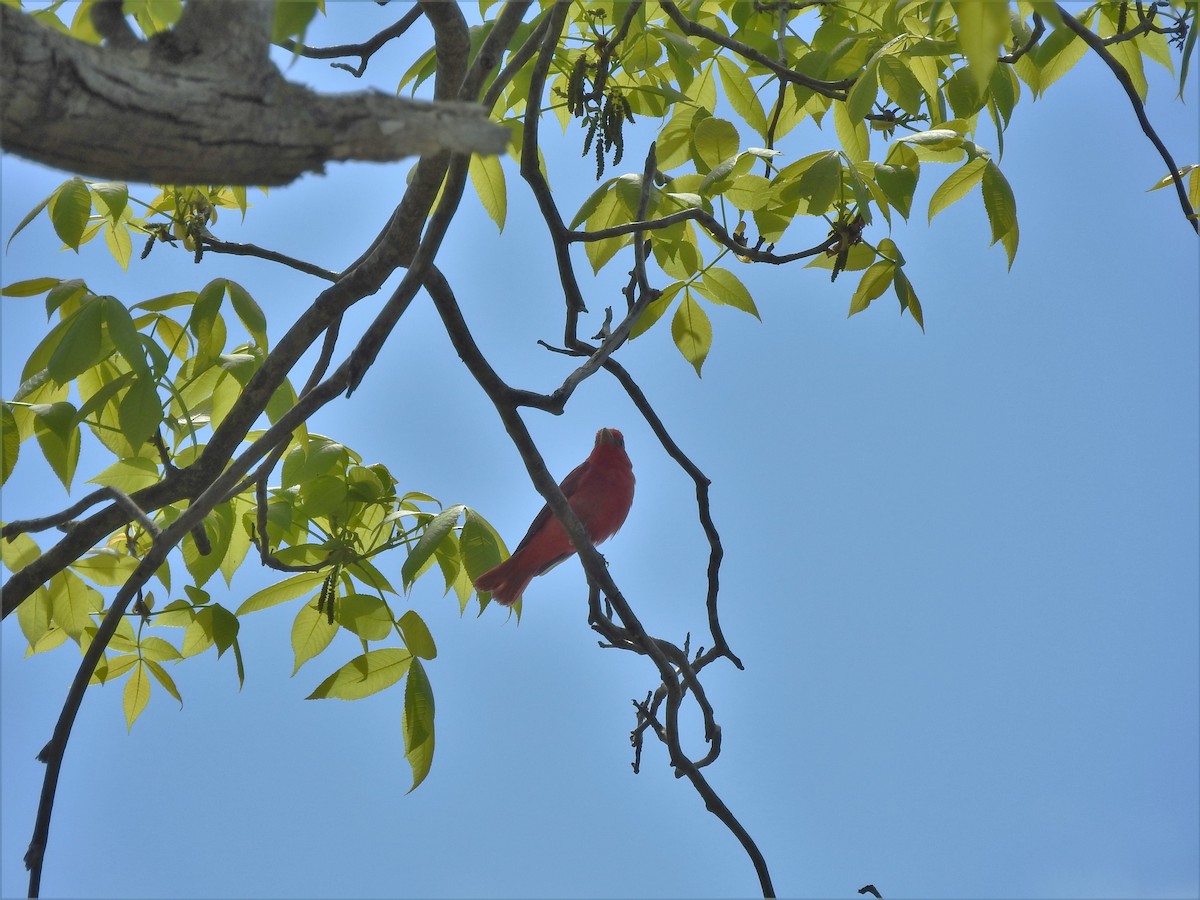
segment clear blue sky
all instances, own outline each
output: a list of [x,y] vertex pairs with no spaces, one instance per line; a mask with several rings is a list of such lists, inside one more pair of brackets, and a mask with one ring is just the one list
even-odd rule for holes
[[[620,351],[678,441],[713,480],[713,511],[726,548],[721,607],[726,635],[747,671],[713,665],[704,678],[724,731],[724,752],[708,776],[766,853],[780,896],[852,897],[869,881],[889,897],[1196,897],[1200,891],[1200,666],[1198,250],[1170,191],[1145,192],[1165,171],[1107,70],[1087,59],[1037,104],[1021,103],[1000,162],[1018,197],[1022,245],[1011,274],[974,195],[925,225],[923,200],[894,233],[926,313],[926,335],[887,298],[847,321],[853,278],[831,285],[823,271],[740,266],[764,319],[713,309],[715,343],[701,381],[671,346],[666,322]],[[119,684],[89,690],[67,753],[42,884],[46,897],[748,896],[758,887],[741,848],[650,745],[640,775],[630,773],[631,700],[655,685],[649,663],[599,648],[586,623],[585,580],[573,560],[533,584],[520,625],[493,606],[479,619],[422,582],[410,599],[436,635],[437,754],[429,781],[409,796],[396,689],[356,703],[303,701],[314,685],[358,650],[346,635],[291,679],[291,604],[243,620],[247,683],[239,693],[231,660],[207,655],[174,669],[184,710],[160,690],[127,736]],[[412,306],[358,393],[323,410],[312,427],[391,467],[402,486],[481,509],[514,545],[540,504],[494,412],[454,355],[426,298]],[[553,471],[562,476],[585,456],[598,426],[623,428],[639,485],[626,528],[603,549],[617,581],[650,630],[676,640],[704,635],[704,544],[690,486],[614,383],[597,376],[580,389],[565,416],[526,415]],[[559,340],[561,299],[544,229],[509,160],[510,218],[502,237],[469,195],[439,258],[486,353],[513,384],[547,391],[571,366],[534,343]],[[322,285],[267,263],[159,250],[124,274],[100,245],[62,253],[42,218],[2,256],[4,284],[34,276],[85,277],[93,290],[133,302],[228,275],[253,292],[278,335]],[[369,242],[404,188],[404,166],[343,165],[256,201],[244,225],[225,213],[216,232],[341,269]],[[17,896],[43,768],[33,757],[48,738],[79,655],[68,647],[27,660],[15,620],[0,628],[0,895]],[[1151,116],[1180,163],[1200,162],[1194,78],[1185,105],[1174,102],[1171,76],[1151,66]],[[41,299],[4,299],[1,392],[7,397],[45,320]],[[44,512],[68,500],[29,446],[2,497],[5,520]],[[3,160],[2,236],[67,176],[8,157]],[[562,143],[551,121],[546,158],[561,207],[571,212],[594,185],[574,132]],[[363,38],[396,18],[395,8],[335,5],[309,36],[315,45]],[[373,59],[367,81],[389,90],[424,39],[419,32]],[[624,264],[583,285],[597,326],[604,306],[619,303]],[[361,86],[319,62],[297,62],[290,75],[337,91]],[[790,160],[836,144],[835,135],[801,126],[783,147]],[[269,577],[249,570],[216,598],[233,608]],[[637,170],[655,123],[644,121],[620,171]],[[787,249],[814,245],[824,232],[799,227]],[[344,334],[379,307],[364,300]],[[942,175],[929,165],[925,200]]]

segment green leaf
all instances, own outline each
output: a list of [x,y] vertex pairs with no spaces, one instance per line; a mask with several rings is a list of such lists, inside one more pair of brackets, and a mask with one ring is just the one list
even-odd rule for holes
[[468,578],[473,581],[480,575],[492,568],[509,555],[504,543],[493,527],[474,510],[467,508],[459,539],[459,544],[462,561]]
[[415,789],[425,778],[430,770],[434,749],[434,721],[435,711],[433,693],[423,666],[419,659],[413,659],[406,683],[402,727],[406,759],[413,770],[413,783],[408,792]]
[[714,266],[709,268],[704,275],[694,286],[698,293],[716,303],[733,307],[761,318],[749,292],[733,272],[723,268]]
[[100,297],[96,302],[101,305],[109,336],[118,351],[134,371],[143,378],[151,377],[145,349],[128,309],[116,297]]
[[306,699],[335,699],[352,700],[361,699],[397,683],[408,671],[413,659],[410,651],[399,648],[381,648],[364,653],[348,662],[323,681]]
[[126,683],[123,694],[123,707],[128,730],[131,730],[134,723],[147,706],[151,689],[151,684],[144,664],[140,659],[133,667],[133,671]]
[[118,419],[122,433],[136,451],[154,435],[163,419],[163,415],[158,394],[154,382],[138,377],[132,384],[122,398],[118,408]]
[[898,297],[902,314],[906,309],[910,312],[914,320],[924,333],[923,315],[921,306],[909,280],[901,268],[897,268],[894,277],[894,289]]
[[829,210],[838,196],[842,185],[842,170],[840,157],[835,151],[831,151],[803,171],[795,187],[795,192],[801,197],[807,200],[808,213],[812,215],[821,215]]
[[7,403],[1,403],[0,408],[0,485],[7,482],[14,469],[19,456],[20,444],[20,436],[15,416]]
[[911,212],[912,201],[918,179],[917,171],[907,167],[900,167],[884,164],[876,164],[874,169],[875,181],[890,204],[898,210],[907,219]]
[[971,73],[979,90],[983,90],[988,84],[1003,45],[1011,36],[1011,28],[1008,3],[980,2],[976,0],[952,0],[951,4],[958,19],[957,37],[959,45],[968,62]]
[[716,61],[725,91],[725,96],[731,108],[756,132],[765,138],[767,130],[767,121],[763,107],[748,77],[735,61],[721,55]]
[[92,617],[93,612],[99,610],[102,604],[101,595],[70,570],[65,570],[52,577],[48,584],[53,620],[72,638],[78,640],[86,627],[94,624]]
[[235,615],[220,604],[214,604],[210,609],[212,613],[212,629],[213,639],[218,651],[218,658],[236,642],[236,638],[240,628],[240,624]]
[[156,465],[152,460],[142,457],[133,457],[119,460],[89,480],[88,483],[113,487],[130,494],[159,482],[161,476]]
[[171,695],[175,700],[179,702],[182,709],[183,702],[180,694],[173,680],[160,663],[151,659],[145,658],[144,662],[150,673]]
[[66,384],[110,355],[112,350],[104,347],[102,326],[105,304],[98,298],[84,304],[63,323],[66,327],[57,347],[50,356],[47,367],[51,377],[60,385]]
[[675,297],[685,284],[681,281],[676,281],[667,286],[662,292],[659,297],[652,301],[642,312],[630,331],[630,339],[635,338],[642,334],[655,324],[670,306]]
[[733,183],[724,193],[724,197],[740,209],[750,211],[761,209],[770,203],[772,186],[770,181],[761,175],[753,174],[743,174],[734,179]]
[[326,612],[317,610],[316,602],[310,602],[301,606],[294,620],[291,632],[291,642],[294,654],[293,676],[305,662],[319,654],[327,648],[340,627],[337,621],[330,623]]
[[433,638],[425,622],[414,610],[407,610],[398,621],[406,646],[415,657],[431,660],[437,657],[437,649]]
[[378,597],[366,594],[356,593],[340,597],[336,604],[336,621],[348,630],[367,641],[377,641],[385,639],[392,633],[394,626],[393,618],[385,602]]
[[186,626],[181,647],[181,655],[186,658],[192,657],[204,652],[214,644],[213,629],[213,607],[209,606],[199,610],[192,621]]
[[236,611],[237,616],[269,608],[294,599],[311,591],[325,580],[325,575],[320,572],[303,572],[287,578],[280,582],[258,591],[245,600]]
[[735,157],[740,147],[740,140],[735,126],[727,120],[715,118],[706,118],[699,123],[693,134],[693,142],[694,158],[705,167],[705,174],[725,160]]
[[91,192],[98,198],[107,211],[108,218],[114,226],[118,223],[126,209],[128,202],[128,188],[125,183],[113,182],[98,182],[90,185]]
[[899,142],[935,151],[945,151],[960,148],[963,143],[963,136],[956,131],[946,128],[938,128],[921,132],[901,138]]
[[226,281],[226,287],[235,313],[254,341],[256,345],[264,351],[268,351],[268,340],[266,332],[266,318],[260,306],[242,286],[232,281]]
[[49,212],[52,224],[57,235],[67,246],[77,251],[91,212],[91,194],[87,186],[80,178],[76,177],[62,184],[49,198]]
[[37,296],[55,287],[61,283],[61,279],[49,277],[42,277],[13,283],[0,290],[0,296],[19,297]]
[[452,532],[466,507],[461,505],[455,505],[440,513],[429,522],[417,543],[410,551],[401,569],[402,581],[405,591],[409,589],[427,561],[432,557],[446,535]]
[[863,119],[853,120],[849,117],[845,103],[835,102],[833,111],[835,128],[846,155],[854,162],[860,162],[867,159],[870,153],[869,132]]
[[505,225],[507,206],[507,199],[505,178],[499,157],[491,155],[472,154],[469,165],[469,175],[473,186],[488,214],[497,225],[501,233]]
[[870,266],[864,273],[851,301],[848,317],[856,314],[866,309],[873,300],[881,296],[891,282],[896,268],[895,263],[887,260],[881,260]]
[[848,93],[844,106],[844,112],[850,121],[857,122],[865,118],[872,110],[878,93],[878,68],[876,64],[867,66],[859,76]]
[[704,311],[691,295],[690,290],[685,289],[683,301],[677,309],[672,321],[672,337],[677,347],[686,360],[693,365],[699,378],[704,361],[711,347],[712,337],[711,325]]
[[16,235],[21,231],[31,222],[46,208],[50,201],[55,196],[53,192],[52,194],[36,205],[22,220],[14,230],[9,239],[6,245],[6,252]]
[[919,115],[922,110],[923,90],[920,83],[901,59],[893,55],[884,55],[879,62],[879,80],[884,90],[892,101],[905,111],[913,115]]
[[322,0],[288,0],[288,2],[274,4],[274,15],[272,27],[272,42],[277,43],[292,37],[298,37],[303,45],[303,38],[308,26],[315,15],[319,7],[323,8]]
[[985,157],[981,156],[966,163],[950,175],[934,193],[930,200],[928,215],[929,222],[941,211],[966,196],[983,178],[985,168],[993,164]]
[[1011,270],[1019,240],[1019,235],[1015,199],[1010,185],[994,162],[988,161],[982,175],[982,189],[985,207],[991,228],[993,246],[998,240],[1005,248],[1008,259],[1008,265]]
[[44,457],[65,487],[69,490],[78,461],[80,449],[80,433],[76,421],[76,410],[70,403],[62,401],[56,403],[30,407],[35,416],[35,435]]

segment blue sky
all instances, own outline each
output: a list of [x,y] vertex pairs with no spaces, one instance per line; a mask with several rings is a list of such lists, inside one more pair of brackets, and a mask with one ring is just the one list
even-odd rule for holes
[[[709,779],[763,848],[780,896],[849,897],[870,881],[888,897],[1193,897],[1200,893],[1200,560],[1200,336],[1197,245],[1170,191],[1145,192],[1165,172],[1107,70],[1087,59],[1035,104],[1020,104],[1000,163],[1017,196],[1022,244],[1011,273],[974,194],[925,225],[923,200],[893,232],[925,311],[926,335],[886,297],[847,321],[853,277],[831,284],[823,271],[740,266],[764,320],[710,308],[716,338],[701,380],[676,352],[664,322],[620,351],[681,446],[712,479],[713,512],[724,542],[721,621],[745,672],[715,664],[704,675],[725,739]],[[599,648],[586,623],[585,580],[573,560],[533,583],[520,626],[495,607],[477,619],[421,582],[409,600],[431,626],[441,653],[428,669],[437,700],[437,753],[429,780],[409,796],[396,689],[356,703],[303,701],[314,685],[358,650],[345,635],[291,679],[291,604],[243,620],[248,680],[239,693],[231,661],[204,656],[172,670],[186,703],[182,711],[160,690],[127,736],[118,684],[88,692],[66,756],[43,882],[45,896],[748,896],[757,891],[752,868],[735,841],[649,745],[640,776],[630,773],[631,700],[655,685],[649,663]],[[427,299],[417,300],[356,394],[324,409],[311,427],[388,466],[405,487],[479,508],[514,546],[540,504],[493,410],[455,356]],[[625,529],[603,549],[616,579],[649,630],[675,640],[704,635],[704,544],[691,488],[614,383],[597,376],[579,389],[565,416],[525,415],[553,471],[561,476],[584,457],[599,426],[622,428],[639,482]],[[503,236],[469,195],[439,257],[479,342],[503,376],[522,387],[551,390],[571,365],[534,344],[561,338],[561,297],[544,228],[507,159],[511,213]],[[130,303],[225,276],[242,282],[264,307],[277,336],[322,286],[268,263],[159,250],[124,274],[100,245],[62,252],[42,218],[0,258],[4,283],[45,275],[77,277]],[[256,200],[244,226],[226,213],[216,232],[341,269],[370,241],[403,190],[405,167],[351,164]],[[44,768],[32,758],[47,740],[79,656],[68,647],[27,660],[15,620],[0,628],[0,895],[25,892],[22,864]],[[1152,67],[1150,115],[1180,163],[1200,162],[1194,78],[1181,105],[1168,73]],[[0,394],[12,396],[25,355],[45,322],[40,299],[3,299]],[[3,239],[66,175],[5,156],[1,164]],[[68,498],[28,447],[3,496],[5,520],[65,506]],[[548,121],[546,157],[561,208],[572,212],[593,187],[591,163]],[[309,35],[314,45],[362,38],[393,21],[394,9],[341,5]],[[626,262],[592,280],[581,252],[580,271],[594,323],[619,297]],[[373,59],[367,81],[389,90],[424,40],[419,33]],[[791,160],[836,145],[836,136],[802,125],[782,148]],[[348,76],[302,60],[289,73],[329,90],[356,90]],[[270,577],[247,569],[217,600],[234,607]],[[644,121],[620,171],[637,171],[655,123]],[[376,311],[387,290],[356,308],[344,334]],[[813,228],[790,239],[798,250],[825,237]],[[943,177],[928,165],[924,199]]]

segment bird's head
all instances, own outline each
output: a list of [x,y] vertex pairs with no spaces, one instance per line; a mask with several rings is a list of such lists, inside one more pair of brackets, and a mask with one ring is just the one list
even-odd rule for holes
[[619,430],[612,428],[602,428],[597,432],[596,439],[596,446],[598,447],[604,444],[611,444],[620,448],[624,448],[624,439],[622,434]]

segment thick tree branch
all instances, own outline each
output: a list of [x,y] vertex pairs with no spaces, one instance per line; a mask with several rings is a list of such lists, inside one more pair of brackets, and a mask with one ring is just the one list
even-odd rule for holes
[[1147,117],[1144,105],[1128,73],[1106,48],[1102,39],[1080,22],[1059,3],[1056,8],[1065,26],[1079,36],[1108,66],[1128,96],[1142,130],[1157,150],[1166,164],[1175,187],[1180,204],[1186,219],[1194,231],[1200,234],[1200,221],[1190,202],[1187,190],[1174,159]]
[[0,135],[4,150],[86,176],[141,182],[281,185],[311,171],[323,171],[326,163],[351,160],[388,161],[445,150],[498,153],[506,147],[508,130],[487,121],[481,106],[454,102],[429,103],[373,93],[322,95],[286,81],[273,66],[231,69],[229,60],[250,60],[247,42],[238,43],[239,55],[218,52],[197,28],[184,26],[214,15],[204,4],[189,4],[173,38],[129,50],[91,46],[53,31],[18,11],[0,4],[0,80],[6,85],[0,100]]

